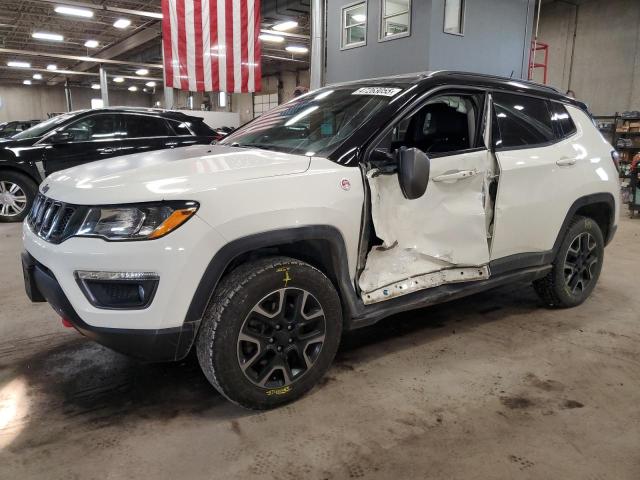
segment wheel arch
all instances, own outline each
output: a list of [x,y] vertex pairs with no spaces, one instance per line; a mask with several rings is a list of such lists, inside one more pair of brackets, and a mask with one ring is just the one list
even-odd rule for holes
[[231,241],[219,250],[210,261],[196,289],[185,318],[185,323],[199,323],[209,303],[215,289],[224,275],[239,265],[247,261],[268,256],[280,255],[289,256],[306,262],[323,272],[335,286],[342,304],[345,330],[349,328],[350,320],[359,308],[353,282],[350,276],[346,246],[342,234],[334,227],[327,225],[314,225],[259,233]]
[[24,175],[30,179],[38,186],[42,182],[34,173],[31,169],[22,168],[9,164],[0,161],[0,172],[11,172],[20,174]]
[[593,219],[601,229],[606,245],[610,242],[614,235],[616,230],[615,219],[615,214],[616,204],[612,193],[595,193],[578,198],[571,206],[559,231],[553,247],[554,257],[559,249],[564,237],[564,235],[572,220],[577,215],[584,216]]

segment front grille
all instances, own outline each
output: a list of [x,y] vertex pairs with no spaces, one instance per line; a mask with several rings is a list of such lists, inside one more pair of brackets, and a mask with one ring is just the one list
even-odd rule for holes
[[40,237],[52,243],[60,243],[72,234],[72,227],[77,223],[79,210],[75,205],[68,204],[48,198],[41,194],[38,194],[27,217],[27,223],[33,232]]

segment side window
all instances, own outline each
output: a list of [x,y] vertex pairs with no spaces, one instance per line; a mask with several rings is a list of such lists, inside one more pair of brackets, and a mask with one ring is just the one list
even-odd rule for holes
[[494,111],[500,137],[494,141],[497,148],[514,147],[524,147],[542,144],[554,141],[555,137],[554,129],[547,101],[530,97],[515,94],[493,93],[493,99]]
[[144,115],[134,115],[126,114],[121,116],[123,124],[122,126],[125,138],[134,138],[157,137],[172,136],[173,134],[164,119],[156,117]]
[[576,126],[564,105],[557,102],[550,102],[551,114],[552,122],[556,124],[556,128],[561,138],[566,138],[574,134],[577,130]]
[[181,136],[192,136],[192,134],[186,122],[182,122],[173,120],[169,120],[170,124],[175,133],[174,135]]
[[115,116],[111,114],[99,114],[86,117],[65,127],[63,131],[72,133],[72,141],[76,142],[107,139],[116,137]]
[[406,36],[410,34],[411,8],[411,0],[381,0],[381,11],[380,40]]
[[342,32],[341,39],[341,49],[350,48],[365,45],[366,41],[367,15],[367,5],[365,1],[342,8],[341,17],[341,28]]
[[393,151],[403,146],[408,148],[415,147],[432,156],[441,156],[481,146],[482,142],[482,137],[480,133],[481,119],[483,108],[484,95],[458,95],[453,94],[438,96],[428,100],[422,108],[412,115],[399,122],[393,130],[391,136],[390,149]]
[[444,13],[444,25],[443,32],[456,35],[464,35],[464,22],[465,0],[445,0]]

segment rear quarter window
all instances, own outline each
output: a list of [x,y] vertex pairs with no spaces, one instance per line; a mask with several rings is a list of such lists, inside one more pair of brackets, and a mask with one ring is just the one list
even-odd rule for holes
[[566,138],[576,133],[577,128],[565,106],[558,102],[552,101],[550,104],[552,122],[555,123],[559,138]]
[[549,143],[557,140],[551,112],[546,100],[515,94],[493,93],[494,120],[497,124],[494,140],[496,148],[522,148]]

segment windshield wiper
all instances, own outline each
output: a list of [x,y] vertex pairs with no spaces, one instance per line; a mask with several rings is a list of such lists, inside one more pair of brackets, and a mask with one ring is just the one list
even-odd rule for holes
[[278,147],[267,144],[249,143],[242,144],[236,143],[232,143],[231,145],[232,147],[247,148],[255,148],[269,150],[273,150],[278,151],[279,149]]

